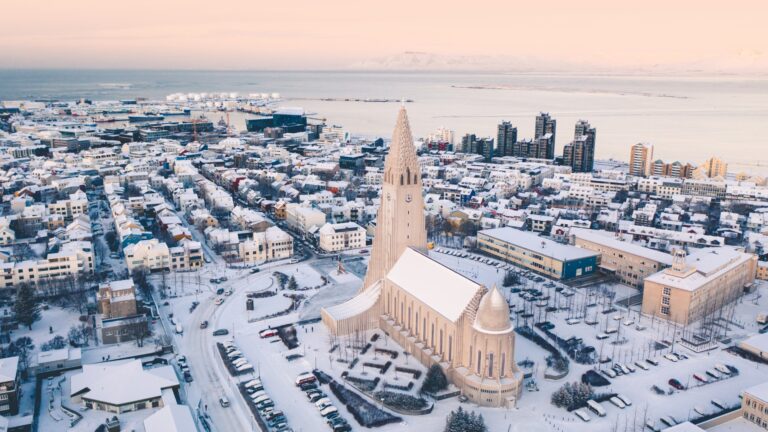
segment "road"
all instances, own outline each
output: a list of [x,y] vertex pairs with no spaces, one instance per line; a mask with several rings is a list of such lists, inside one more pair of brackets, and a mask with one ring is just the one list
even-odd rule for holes
[[[194,407],[200,401],[201,408],[207,406],[207,413],[211,418],[214,430],[223,432],[234,431],[249,431],[258,429],[244,401],[237,391],[236,384],[239,380],[230,376],[223,364],[215,347],[216,340],[225,338],[216,338],[211,335],[213,330],[226,327],[222,321],[222,317],[213,301],[216,296],[212,295],[207,298],[201,298],[200,305],[192,315],[184,335],[180,337],[176,336],[180,353],[186,356],[190,365],[191,372],[195,380],[189,387],[188,392],[190,396],[189,404]],[[228,408],[222,408],[218,401],[221,396],[226,396],[231,404]],[[209,323],[208,329],[200,329],[199,323],[207,319]],[[270,277],[266,274],[262,277]]]

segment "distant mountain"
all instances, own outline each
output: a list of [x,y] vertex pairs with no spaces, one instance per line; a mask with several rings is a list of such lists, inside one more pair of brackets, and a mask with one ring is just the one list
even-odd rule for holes
[[553,60],[524,56],[447,55],[425,52],[406,51],[402,53],[359,61],[351,65],[350,69],[361,70],[443,71],[528,72],[526,71],[551,72],[651,73],[701,73],[763,75],[768,74],[768,55],[759,51],[751,50],[744,50],[734,54],[691,61],[675,63],[646,65],[614,65],[606,58],[596,58],[588,61],[574,62],[566,60]]
[[469,55],[444,55],[432,53],[407,51],[402,53],[360,61],[350,66],[352,69],[375,70],[423,70],[442,71],[453,70],[476,71],[512,71],[549,70],[567,70],[575,65],[549,61],[528,57]]

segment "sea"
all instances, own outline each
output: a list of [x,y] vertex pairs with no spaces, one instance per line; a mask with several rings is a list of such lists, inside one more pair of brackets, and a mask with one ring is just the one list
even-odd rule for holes
[[[391,134],[399,105],[405,100],[415,137],[423,137],[440,127],[454,130],[457,143],[463,134],[473,133],[479,136],[495,136],[498,122],[506,120],[517,126],[519,138],[532,137],[537,112],[548,112],[557,119],[556,154],[572,139],[575,121],[585,118],[597,129],[596,158],[629,161],[629,146],[640,141],[654,144],[654,159],[699,163],[712,156],[717,156],[729,163],[729,172],[743,171],[768,176],[768,76],[639,75],[543,73],[412,72],[374,71],[213,71],[71,70],[0,70],[0,100],[45,99],[72,100],[83,98],[95,100],[113,100],[142,97],[162,101],[168,94],[196,92],[280,93],[280,106],[303,107],[315,119],[325,119],[327,124],[342,126],[352,134],[370,137],[387,137]],[[230,119],[236,127],[243,129],[247,114],[236,114]],[[207,113],[211,120],[218,121],[222,113]],[[390,102],[365,102],[364,99],[386,99]]]

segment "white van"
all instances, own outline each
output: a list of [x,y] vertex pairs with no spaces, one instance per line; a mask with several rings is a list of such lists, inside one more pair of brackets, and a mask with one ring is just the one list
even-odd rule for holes
[[241,372],[249,369],[253,369],[253,367],[250,363],[246,363],[236,367],[236,371]]
[[245,388],[249,388],[257,386],[261,386],[261,384],[262,384],[260,379],[253,379],[244,384]]
[[183,328],[181,324],[176,324],[175,327],[175,332],[178,334],[183,334]]
[[608,400],[613,404],[621,409],[623,409],[626,407],[626,403],[625,405],[622,400],[621,400],[617,397],[613,397]]
[[573,411],[573,413],[583,421],[588,422],[592,419],[584,409],[578,409]]
[[329,406],[320,411],[320,414],[324,417],[326,417],[334,413],[338,412],[337,408],[333,406]]
[[252,399],[252,400],[254,404],[258,404],[269,399],[269,396],[265,394],[258,397],[259,398]]
[[607,413],[604,409],[599,403],[591,399],[587,401],[587,405],[590,411],[592,411],[592,412],[600,417],[605,417]]
[[631,406],[632,404],[631,400],[625,395],[623,394],[617,394],[616,397],[622,401],[626,406]]

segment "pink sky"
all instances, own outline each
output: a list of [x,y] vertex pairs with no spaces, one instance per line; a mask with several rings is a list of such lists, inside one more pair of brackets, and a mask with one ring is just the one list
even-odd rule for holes
[[306,68],[310,69],[343,68],[361,60],[408,51],[422,51],[447,55],[533,56],[549,60],[565,60],[626,66],[674,63],[725,57],[746,50],[768,54],[768,0],[697,1],[685,0],[608,1],[596,0],[503,1],[365,0],[214,1],[114,0],[28,0],[5,2],[0,17],[0,67],[100,67],[242,69]]

